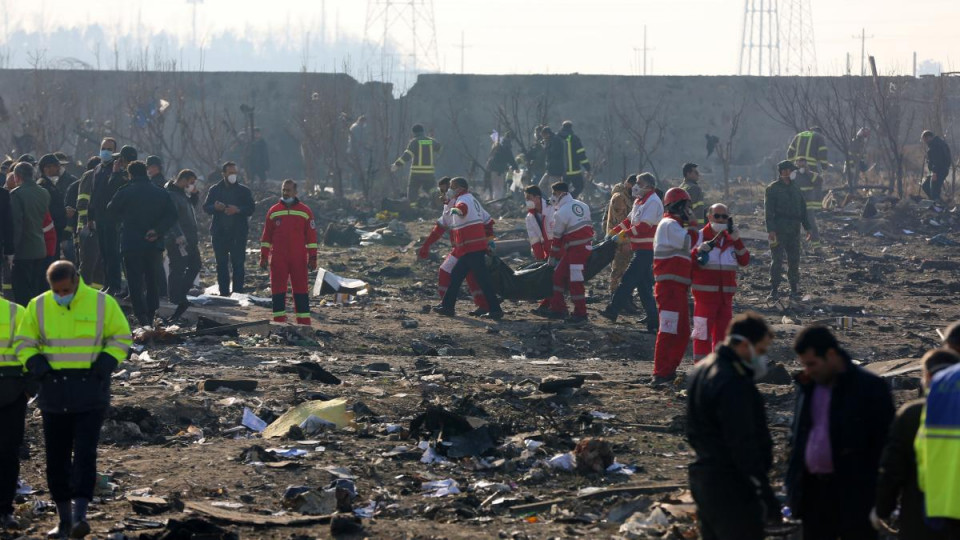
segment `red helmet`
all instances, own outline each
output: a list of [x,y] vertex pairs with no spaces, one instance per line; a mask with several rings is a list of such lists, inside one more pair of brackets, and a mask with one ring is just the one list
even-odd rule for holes
[[664,206],[668,206],[681,201],[687,201],[691,200],[689,194],[684,189],[677,187],[669,189],[665,194],[663,201]]

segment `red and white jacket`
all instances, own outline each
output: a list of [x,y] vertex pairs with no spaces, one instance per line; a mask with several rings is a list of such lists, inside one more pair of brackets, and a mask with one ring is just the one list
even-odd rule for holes
[[698,232],[698,236],[691,251],[694,261],[696,261],[697,249],[702,243],[710,241],[719,236],[712,249],[709,253],[709,258],[706,264],[702,265],[697,262],[693,265],[693,280],[692,289],[694,297],[702,297],[722,293],[729,296],[733,296],[737,288],[736,278],[738,267],[748,266],[750,255],[741,238],[733,241],[726,230],[717,235],[709,224]]
[[655,191],[651,191],[641,198],[636,199],[628,217],[610,231],[611,234],[617,234],[623,231],[627,233],[632,250],[652,250],[656,231],[664,212],[662,201]]
[[[445,215],[448,220],[454,256],[459,258],[468,253],[487,250],[489,241],[493,241],[493,220],[480,203],[470,192],[463,192],[449,201],[449,209],[445,211]],[[447,221],[442,216],[442,220]]]
[[551,229],[554,211],[554,208],[541,198],[541,210],[539,213],[535,208],[529,209],[525,218],[525,222],[529,241],[533,255],[538,260],[546,260],[551,252],[551,244],[552,238]]
[[553,239],[551,243],[551,257],[559,260],[561,252],[577,247],[582,246],[588,251],[592,249],[592,242],[594,234],[589,206],[566,193],[556,204],[550,229]]
[[690,286],[692,279],[691,234],[682,224],[669,214],[665,214],[663,218],[658,225],[654,238],[654,269],[655,283],[668,282]]

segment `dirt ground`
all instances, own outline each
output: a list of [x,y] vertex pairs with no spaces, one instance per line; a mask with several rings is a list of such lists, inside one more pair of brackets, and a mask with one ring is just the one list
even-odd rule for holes
[[[504,302],[505,320],[486,323],[465,315],[473,307],[463,294],[455,318],[440,317],[423,309],[436,303],[436,271],[447,244],[443,241],[430,262],[416,262],[415,249],[374,245],[345,248],[320,246],[319,264],[340,276],[367,280],[372,290],[352,305],[325,305],[332,297],[312,298],[313,328],[307,331],[267,324],[241,329],[239,337],[199,336],[174,344],[149,343],[115,375],[113,404],[100,446],[100,495],[91,507],[91,524],[96,538],[175,538],[163,529],[166,521],[200,517],[244,538],[329,538],[331,525],[264,526],[236,523],[265,515],[300,515],[282,504],[288,486],[304,486],[320,492],[339,477],[355,485],[356,497],[343,503],[353,509],[373,509],[353,538],[696,538],[695,517],[686,483],[686,466],[694,458],[682,431],[686,399],[681,384],[660,391],[648,388],[655,340],[629,315],[613,325],[595,313],[608,302],[607,269],[588,284],[590,324],[572,327],[533,316],[533,302]],[[955,247],[927,242],[939,233],[956,240],[959,223],[955,211],[902,202],[894,208],[879,203],[877,218],[859,220],[860,203],[820,216],[824,245],[817,253],[808,248],[802,258],[803,301],[767,304],[769,253],[765,240],[747,240],[753,261],[741,274],[735,309],[761,311],[777,332],[771,359],[793,373],[800,368],[790,352],[791,339],[802,326],[817,321],[834,327],[856,359],[866,364],[917,357],[940,341],[935,330],[958,318]],[[299,402],[344,398],[357,417],[353,426],[304,435],[301,440],[269,439],[239,425],[246,407],[268,424]],[[56,524],[46,491],[39,411],[30,407],[27,434],[30,458],[22,463],[22,478],[36,493],[25,496],[18,512],[32,538]],[[784,377],[761,385],[776,446],[775,487],[781,490],[794,390]],[[605,439],[618,462],[633,472],[584,473],[559,469],[546,463],[588,437]],[[465,418],[488,426],[489,443],[467,442],[483,454],[424,463],[423,443],[447,453],[453,426]],[[745,237],[764,238],[760,188],[742,187],[727,199]],[[191,323],[200,314],[227,324],[270,319],[269,307],[204,306],[187,313]],[[338,386],[299,378],[294,363],[311,361],[343,381]],[[537,390],[543,378],[577,376],[584,376],[583,387],[552,395]],[[136,512],[128,497],[162,496],[172,507],[153,516]],[[197,389],[207,379],[248,379],[258,382],[254,391]],[[916,373],[889,378],[899,403],[918,395]],[[442,425],[411,432],[412,420],[441,406],[449,415]],[[423,482],[453,479],[461,493],[440,497],[428,497]],[[497,223],[499,239],[522,238],[519,212]],[[255,295],[268,297],[266,272],[254,268],[256,255],[250,255],[248,265]],[[234,514],[220,519],[176,509],[197,501]],[[427,236],[432,219],[405,221],[414,240]],[[301,457],[271,457],[253,447],[307,450]],[[215,283],[212,258],[206,257],[203,285]],[[530,260],[525,253],[505,259],[515,268]],[[257,238],[262,217],[251,225],[251,239]],[[321,202],[308,200],[320,217]],[[680,370],[693,366],[688,356]]]

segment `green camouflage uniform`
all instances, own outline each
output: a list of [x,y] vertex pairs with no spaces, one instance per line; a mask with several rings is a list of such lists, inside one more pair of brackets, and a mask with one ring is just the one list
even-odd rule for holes
[[782,279],[782,271],[784,256],[787,260],[788,270],[788,279],[792,290],[796,292],[799,285],[799,265],[801,238],[801,225],[805,230],[810,231],[804,197],[798,185],[794,182],[778,179],[767,186],[765,194],[765,216],[767,232],[776,232],[777,242],[771,243],[772,259],[770,273],[772,292],[776,293]]

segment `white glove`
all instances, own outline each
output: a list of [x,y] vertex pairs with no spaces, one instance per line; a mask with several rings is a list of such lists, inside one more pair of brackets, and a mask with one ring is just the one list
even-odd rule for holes
[[709,243],[704,242],[698,247],[698,251],[703,252],[708,252],[712,250],[712,248]]
[[885,531],[886,527],[884,523],[878,516],[875,507],[871,509],[869,516],[870,522],[873,528],[878,531]]

